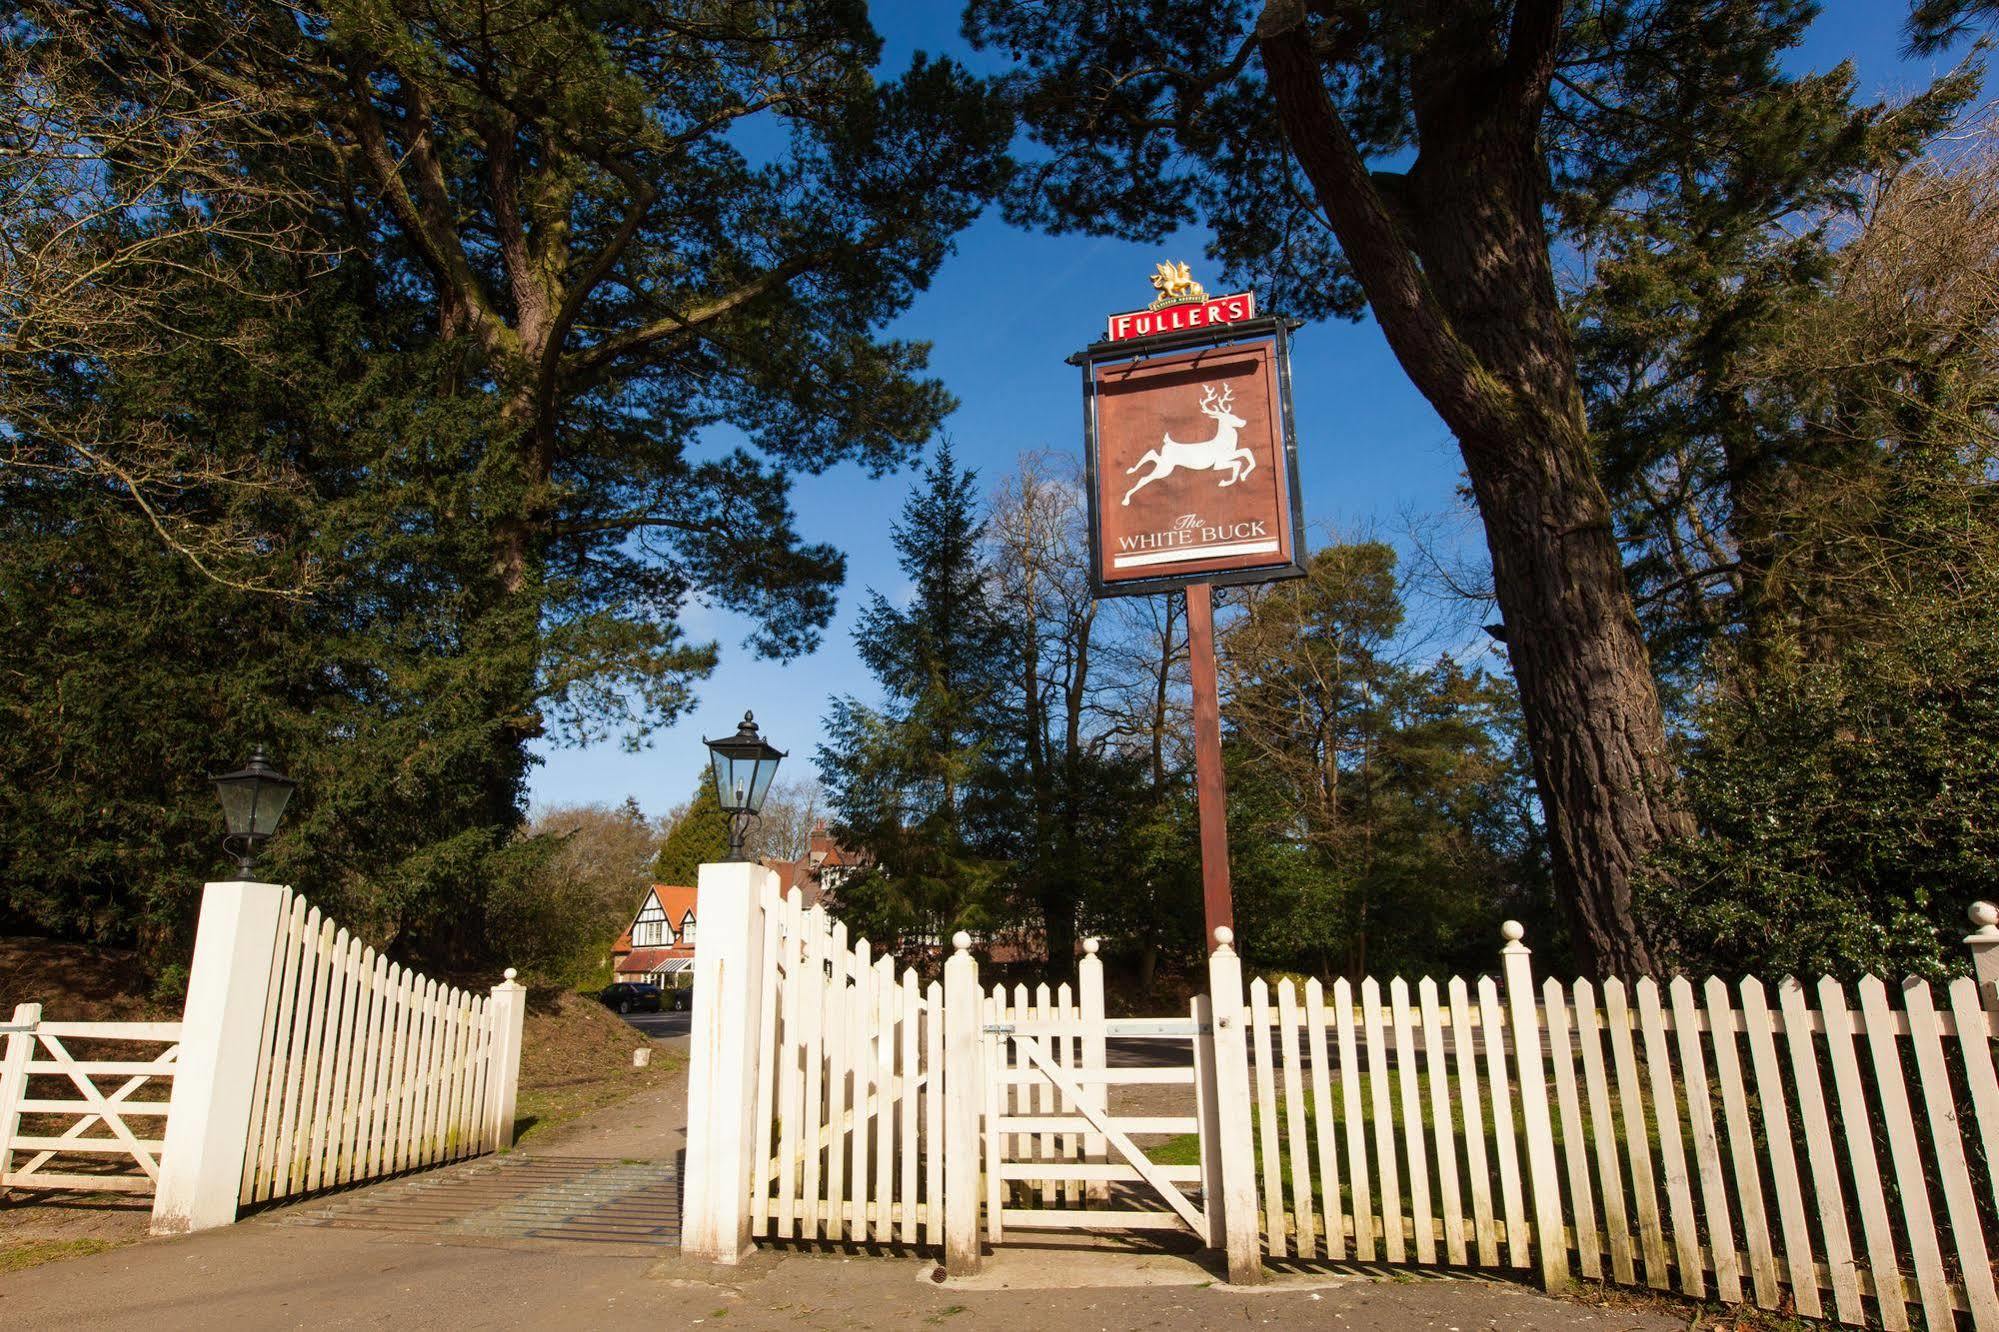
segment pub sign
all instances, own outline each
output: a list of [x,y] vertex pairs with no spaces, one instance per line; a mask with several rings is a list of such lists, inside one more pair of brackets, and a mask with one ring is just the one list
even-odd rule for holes
[[[1256,316],[1248,293],[1209,299],[1181,265],[1161,264],[1154,282],[1162,297],[1149,311],[1111,317],[1107,338],[1071,359],[1084,370],[1086,448],[1093,591],[1099,596],[1153,593],[1197,582],[1234,584],[1301,576],[1302,529],[1289,382],[1288,320]],[[1127,333],[1140,316],[1166,332],[1137,337]]]

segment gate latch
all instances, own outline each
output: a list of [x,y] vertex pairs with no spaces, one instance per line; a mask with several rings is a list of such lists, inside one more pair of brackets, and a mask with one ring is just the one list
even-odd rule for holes
[[991,1024],[983,1027],[983,1034],[999,1034],[1010,1035],[1014,1033],[1015,1027],[1011,1024]]

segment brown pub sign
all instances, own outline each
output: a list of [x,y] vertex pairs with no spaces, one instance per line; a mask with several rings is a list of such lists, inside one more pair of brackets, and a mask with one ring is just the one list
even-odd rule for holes
[[[1220,324],[1208,322],[1174,333],[1130,340],[1113,337],[1075,357],[1085,370],[1087,463],[1094,586],[1098,596],[1154,592],[1198,581],[1223,584],[1264,581],[1299,575],[1302,543],[1290,406],[1287,321],[1267,317]],[[1180,266],[1161,264],[1159,306],[1204,309],[1245,298],[1209,299]],[[1176,298],[1167,284],[1192,288]]]

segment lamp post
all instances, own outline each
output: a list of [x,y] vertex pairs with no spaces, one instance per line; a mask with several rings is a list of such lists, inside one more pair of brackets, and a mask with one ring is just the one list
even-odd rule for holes
[[212,778],[224,813],[227,831],[223,846],[238,860],[239,872],[247,879],[252,872],[259,847],[273,835],[297,782],[275,769],[259,747],[243,769]]
[[751,712],[747,711],[734,735],[704,742],[711,752],[711,764],[719,805],[729,820],[729,854],[732,861],[744,860],[744,846],[751,821],[759,814],[777,767],[786,752],[775,749],[760,735]]

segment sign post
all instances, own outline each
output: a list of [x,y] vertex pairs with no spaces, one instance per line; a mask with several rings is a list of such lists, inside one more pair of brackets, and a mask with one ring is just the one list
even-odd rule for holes
[[1110,316],[1105,338],[1069,359],[1083,371],[1092,592],[1098,597],[1186,592],[1206,938],[1212,950],[1218,926],[1233,929],[1212,588],[1302,576],[1304,548],[1289,370],[1289,336],[1299,325],[1284,318],[1257,316],[1251,293],[1210,298],[1182,264],[1160,264],[1151,282],[1161,295],[1147,310]]

